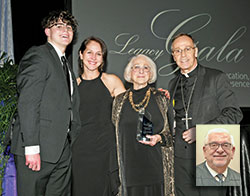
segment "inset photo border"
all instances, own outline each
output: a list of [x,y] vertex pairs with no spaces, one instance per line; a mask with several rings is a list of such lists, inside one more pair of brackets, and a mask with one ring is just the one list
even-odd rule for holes
[[[196,166],[200,164],[205,162],[206,160],[204,156],[203,147],[205,144],[205,139],[207,135],[208,132],[213,129],[219,128],[226,129],[233,138],[234,140],[234,144],[235,150],[233,158],[230,162],[228,166],[230,168],[239,173],[240,173],[240,145],[240,125],[236,124],[198,124],[200,125],[196,125]],[[208,184],[203,186],[214,186]],[[202,185],[197,185],[200,186]]]

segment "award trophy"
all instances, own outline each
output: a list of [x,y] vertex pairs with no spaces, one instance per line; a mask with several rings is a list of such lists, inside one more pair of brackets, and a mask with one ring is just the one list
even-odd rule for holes
[[145,116],[145,112],[144,108],[143,108],[139,110],[138,118],[137,131],[136,139],[139,141],[150,141],[150,139],[145,136],[148,135],[153,135],[153,123]]

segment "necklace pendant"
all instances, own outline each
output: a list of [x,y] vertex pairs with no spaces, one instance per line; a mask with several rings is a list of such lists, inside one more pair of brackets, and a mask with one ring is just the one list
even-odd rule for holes
[[188,121],[193,119],[191,118],[193,117],[188,117],[188,113],[186,111],[185,114],[185,118],[182,118],[183,121],[185,121],[186,130],[190,129],[189,128]]
[[145,107],[144,109],[143,107],[139,109],[139,114],[140,114],[144,115],[145,113]]
[[185,121],[186,130],[189,129],[188,122],[188,120],[192,120],[192,118],[190,117],[188,117],[188,113],[191,102],[192,96],[194,92],[195,87],[197,79],[197,76],[194,81],[194,83],[192,87],[188,101],[188,102],[187,106],[186,106],[184,98],[184,94],[183,89],[182,78],[181,81],[181,93],[183,105],[185,112],[185,118],[180,119],[184,121]]

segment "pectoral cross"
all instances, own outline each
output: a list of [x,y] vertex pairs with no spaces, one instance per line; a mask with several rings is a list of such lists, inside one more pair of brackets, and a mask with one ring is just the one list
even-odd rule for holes
[[188,120],[192,120],[192,118],[190,117],[188,117],[188,112],[185,112],[185,118],[180,119],[184,121],[185,121],[186,129],[186,130],[189,129],[188,122]]

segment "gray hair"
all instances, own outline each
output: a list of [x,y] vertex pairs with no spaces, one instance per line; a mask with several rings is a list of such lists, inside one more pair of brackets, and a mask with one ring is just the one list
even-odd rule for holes
[[232,146],[235,146],[234,140],[233,136],[229,133],[229,131],[223,128],[215,128],[210,130],[209,130],[205,138],[204,144],[207,144],[208,142],[208,138],[210,134],[215,133],[225,133],[229,135],[230,137]]
[[155,82],[157,78],[157,70],[155,62],[149,57],[143,54],[138,54],[140,55],[133,56],[130,60],[126,67],[125,66],[124,74],[124,78],[127,82],[132,83],[133,83],[131,79],[131,73],[133,65],[133,61],[140,57],[144,57],[148,63],[148,65],[151,69],[151,77],[149,81],[149,85],[150,84]]

